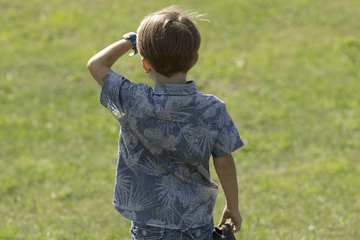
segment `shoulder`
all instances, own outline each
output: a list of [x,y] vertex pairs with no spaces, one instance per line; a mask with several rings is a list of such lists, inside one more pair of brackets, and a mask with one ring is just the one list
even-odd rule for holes
[[136,99],[144,99],[148,98],[151,88],[145,84],[139,83],[134,83],[120,74],[112,71],[107,74],[104,80],[105,80],[104,84],[103,84],[100,96],[100,102],[108,108],[113,108],[115,104],[115,108],[120,109],[123,113],[137,101]]
[[218,125],[220,116],[226,111],[226,107],[224,102],[222,100],[215,96],[211,94],[207,94],[199,93],[195,101],[196,107],[198,114],[202,117],[203,121],[210,123],[210,121],[212,125]]
[[104,83],[103,88],[106,87],[110,87],[122,85],[123,83],[128,82],[126,83],[131,83],[129,79],[126,78],[120,74],[112,71],[110,71],[105,77],[104,79]]
[[196,103],[199,108],[210,108],[214,110],[217,109],[224,109],[225,107],[225,102],[223,101],[219,98],[218,97],[211,94],[204,94],[200,92],[199,93],[196,98]]
[[210,94],[204,94],[205,98],[206,96],[207,101],[211,102],[212,103],[217,103],[223,105],[225,105],[224,101],[221,100],[221,99],[214,95]]

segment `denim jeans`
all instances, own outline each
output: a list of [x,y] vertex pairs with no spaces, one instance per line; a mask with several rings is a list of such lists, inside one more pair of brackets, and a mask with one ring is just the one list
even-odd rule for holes
[[132,222],[130,230],[132,234],[131,240],[213,240],[213,224],[209,224],[205,226],[197,228],[189,229],[169,229],[157,227],[154,227],[134,222]]

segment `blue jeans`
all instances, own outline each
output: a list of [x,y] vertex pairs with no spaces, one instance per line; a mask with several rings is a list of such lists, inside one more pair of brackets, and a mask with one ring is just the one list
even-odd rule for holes
[[213,240],[212,233],[213,235],[213,224],[209,224],[205,226],[197,228],[189,229],[169,229],[157,227],[154,227],[134,222],[132,222],[130,230],[132,234],[131,240]]

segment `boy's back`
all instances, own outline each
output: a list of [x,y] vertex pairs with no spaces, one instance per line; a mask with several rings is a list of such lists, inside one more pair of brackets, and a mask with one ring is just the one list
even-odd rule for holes
[[[212,213],[214,206],[218,186],[210,180],[209,165],[210,156],[213,156],[215,169],[224,191],[227,202],[221,218],[220,225],[230,218],[230,226],[235,232],[240,230],[242,220],[238,205],[238,190],[235,163],[231,153],[243,145],[237,130],[228,113],[223,102],[215,97],[198,92],[194,82],[186,80],[187,72],[196,64],[201,40],[200,32],[185,12],[173,7],[169,7],[144,17],[136,33],[125,34],[122,39],[110,45],[92,57],[87,65],[92,75],[102,87],[101,103],[110,110],[120,123],[119,150],[114,196],[114,205],[119,212],[132,221],[132,239],[150,239],[148,233],[154,234],[159,238],[183,239],[184,235],[191,239],[208,239],[212,239],[213,219]],[[110,69],[120,56],[132,49],[140,54],[143,68],[150,78],[156,82],[154,89],[142,84],[132,83]]]
[[184,228],[190,226],[196,227],[205,225],[212,221],[212,212],[214,207],[217,191],[217,185],[210,180],[209,169],[209,160],[211,156],[221,156],[237,149],[243,144],[223,102],[211,95],[206,95],[197,91],[195,83],[189,80],[186,84],[155,84],[154,89],[142,84],[134,84],[114,72],[110,72],[105,79],[101,95],[101,103],[110,110],[119,121],[121,126],[121,134],[119,140],[119,157],[117,169],[114,203],[117,210],[132,221],[146,223],[150,225],[171,228]]

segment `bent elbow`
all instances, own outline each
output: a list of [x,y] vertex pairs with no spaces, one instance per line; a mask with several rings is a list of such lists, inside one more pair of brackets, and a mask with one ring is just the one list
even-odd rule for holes
[[92,58],[87,62],[86,66],[95,79],[96,79],[97,74],[99,67],[96,61]]
[[92,70],[94,67],[94,62],[92,58],[90,58],[86,65],[86,66],[91,72],[91,68]]

